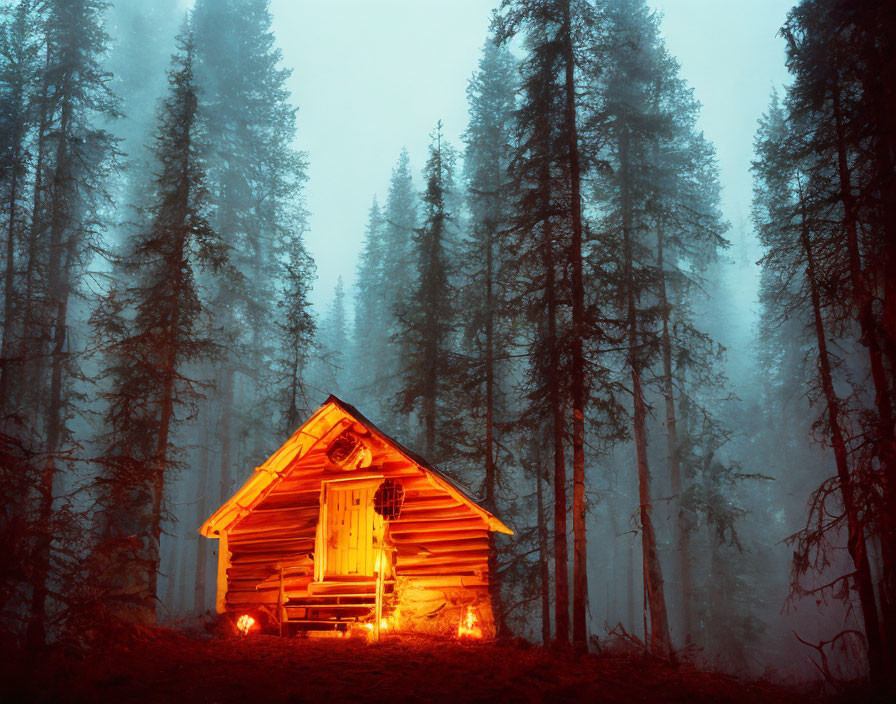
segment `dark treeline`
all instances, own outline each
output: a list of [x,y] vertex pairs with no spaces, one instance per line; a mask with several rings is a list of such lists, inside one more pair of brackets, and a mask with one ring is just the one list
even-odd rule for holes
[[4,269],[2,361],[0,378],[4,448],[4,526],[3,616],[34,645],[111,617],[151,624],[175,611],[206,612],[214,602],[214,559],[194,530],[308,408],[302,385],[315,328],[307,299],[314,265],[303,246],[304,155],[294,150],[295,110],[289,103],[266,0],[229,2],[199,0],[186,18],[178,17],[177,3],[24,0],[4,9],[2,46]]
[[[692,658],[743,674],[813,676],[791,653],[804,648],[829,678],[866,675],[881,685],[892,675],[896,638],[896,297],[893,48],[885,40],[896,19],[886,3],[803,0],[782,27],[793,82],[763,116],[755,142],[753,222],[763,249],[758,340],[733,339],[728,318],[736,300],[729,243],[746,237],[724,219],[714,150],[697,126],[700,106],[663,43],[659,17],[644,0],[503,0],[466,93],[470,111],[462,145],[452,146],[436,123],[421,173],[400,153],[384,201],[373,200],[351,290],[340,280],[328,309],[317,320],[308,301],[315,267],[303,245],[305,156],[295,149],[296,123],[266,0],[199,0],[184,19],[173,1],[19,0],[4,9],[0,69],[3,268],[0,392],[3,495],[0,600],[4,629],[31,644],[90,636],[86,623],[174,621],[214,610],[214,557],[195,529],[332,392],[453,475],[515,530],[514,537],[490,535],[490,594],[498,632],[578,648],[641,647],[661,656]],[[755,365],[731,365],[725,344],[749,345]]]

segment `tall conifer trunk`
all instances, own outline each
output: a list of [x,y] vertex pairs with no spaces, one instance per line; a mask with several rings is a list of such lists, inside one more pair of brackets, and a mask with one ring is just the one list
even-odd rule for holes
[[[147,551],[149,562],[147,569],[148,577],[146,612],[154,618],[160,560],[160,547],[162,512],[164,497],[165,474],[168,466],[168,442],[171,424],[174,416],[176,367],[178,362],[176,338],[179,325],[179,308],[177,304],[181,289],[182,282],[179,275],[172,283],[171,296],[173,300],[171,320],[165,338],[163,361],[163,382],[161,392],[161,402],[159,427],[152,478],[151,494],[152,500]],[[179,244],[179,259],[183,260],[183,240]]]
[[48,311],[52,323],[50,330],[51,377],[44,421],[45,445],[44,464],[39,481],[37,513],[40,530],[35,549],[35,572],[26,641],[34,648],[44,644],[46,633],[46,601],[49,592],[47,583],[52,559],[52,538],[50,528],[53,509],[55,478],[57,470],[56,459],[64,429],[63,404],[63,381],[66,358],[65,346],[67,334],[69,293],[69,264],[76,234],[69,232],[66,241],[66,210],[64,202],[71,178],[67,144],[72,114],[71,101],[66,89],[72,76],[66,75],[63,79],[61,114],[56,149],[56,160],[51,199],[49,257],[47,269]]
[[665,403],[665,417],[670,486],[673,499],[672,508],[675,519],[675,540],[679,562],[681,579],[682,619],[685,645],[690,644],[692,639],[693,617],[693,605],[692,600],[693,580],[691,571],[689,530],[682,503],[682,486],[680,444],[675,406],[672,361],[672,348],[669,330],[669,320],[671,308],[668,303],[664,265],[664,244],[662,227],[657,229],[657,265],[660,278],[659,297],[662,319],[661,343],[663,368],[662,391]]
[[219,382],[218,405],[219,403],[218,435],[220,446],[219,482],[221,503],[225,502],[230,498],[232,491],[231,467],[232,463],[232,409],[234,401],[234,372],[230,365],[229,360],[225,360],[225,364]]
[[569,644],[569,590],[568,573],[566,472],[564,442],[564,416],[558,376],[560,365],[559,343],[557,331],[557,310],[558,304],[556,300],[552,226],[550,216],[546,215],[543,222],[544,238],[543,249],[546,278],[545,293],[550,363],[549,378],[553,453],[554,523],[555,623],[555,640],[559,645]]
[[840,423],[841,404],[834,388],[822,314],[819,287],[803,198],[800,193],[801,217],[801,243],[806,256],[806,275],[810,288],[814,327],[818,352],[818,367],[827,407],[828,426],[831,436],[843,504],[847,519],[847,547],[855,569],[855,582],[859,596],[867,643],[867,651],[871,680],[875,683],[883,683],[883,657],[881,633],[863,527],[861,523],[854,495],[852,479],[849,470],[846,443]]
[[[43,336],[37,334],[35,329],[39,303],[37,293],[40,250],[39,243],[40,232],[43,222],[40,207],[43,194],[43,174],[45,155],[47,147],[48,112],[49,70],[50,62],[49,43],[45,46],[44,73],[39,101],[40,109],[35,148],[36,154],[35,161],[31,216],[29,226],[25,276],[23,284],[24,293],[22,297],[23,303],[21,336],[17,348],[17,355],[20,359],[23,376],[29,378],[34,388],[38,390],[43,388],[41,383],[43,360]],[[9,395],[8,382],[4,382],[6,397],[0,397],[0,408],[4,408]],[[36,416],[39,412],[40,400],[38,391],[33,411]],[[11,371],[5,363],[0,370],[0,374],[8,375]],[[29,361],[32,356],[37,358],[33,366],[35,373],[31,374]],[[20,386],[13,400],[18,401],[23,390]]]
[[835,124],[839,185],[839,197],[843,205],[851,292],[861,332],[860,342],[867,348],[875,394],[875,405],[878,415],[877,429],[881,463],[883,470],[883,494],[884,502],[881,534],[883,565],[882,609],[889,647],[888,658],[891,664],[896,663],[896,603],[896,439],[889,377],[885,367],[874,316],[872,293],[868,287],[859,249],[857,208],[851,182],[841,104],[840,87],[835,77],[831,90],[833,112]]
[[574,544],[573,623],[573,641],[579,649],[587,647],[587,625],[586,614],[588,593],[587,582],[587,563],[584,448],[586,389],[583,343],[585,335],[585,314],[582,251],[582,211],[580,185],[580,165],[576,118],[575,85],[575,66],[572,36],[570,1],[564,2],[562,35],[565,69],[565,116],[569,166],[572,241],[570,248],[572,313],[571,366],[571,392],[573,416],[573,522]]
[[[208,426],[208,419],[209,411],[207,404],[201,420],[199,470],[197,481],[197,493],[195,521],[197,529],[208,516],[207,506],[208,502],[207,497],[209,485],[210,447],[211,438]],[[207,541],[200,538],[197,544],[197,555],[194,579],[194,612],[199,613],[204,613],[206,606],[207,545]]]
[[658,557],[655,532],[652,521],[652,504],[647,453],[646,420],[647,410],[641,383],[640,343],[638,339],[638,331],[631,234],[633,227],[633,216],[629,184],[628,129],[624,124],[619,139],[619,153],[621,174],[623,251],[624,262],[623,283],[627,305],[628,352],[633,398],[633,432],[635,441],[639,494],[639,508],[645,587],[650,615],[650,627],[649,642],[651,650],[661,655],[668,655],[672,653],[661,566]]
[[[493,233],[490,231],[487,237],[486,246],[485,290],[486,295],[485,308],[485,354],[484,365],[486,393],[486,437],[485,508],[493,514],[497,514],[497,482],[496,449],[494,427],[495,397],[494,308],[494,290]],[[491,530],[488,535],[489,545],[488,561],[489,577],[489,594],[498,637],[506,634],[506,626],[503,602],[501,596],[501,578],[497,557],[496,534]]]
[[544,510],[544,497],[542,467],[542,454],[537,439],[532,443],[533,459],[536,472],[536,482],[537,522],[539,553],[539,567],[541,602],[541,622],[542,644],[546,646],[550,643],[551,635],[550,610],[550,595],[547,522]]

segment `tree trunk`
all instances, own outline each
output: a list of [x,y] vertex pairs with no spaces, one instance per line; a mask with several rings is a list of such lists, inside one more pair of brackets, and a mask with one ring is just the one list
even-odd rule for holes
[[167,607],[169,614],[173,614],[177,611],[175,602],[176,598],[176,582],[178,547],[177,535],[173,535],[171,540],[172,544],[168,559],[167,578],[164,600],[163,604]]
[[[43,335],[38,333],[35,319],[38,315],[39,297],[36,289],[40,278],[40,268],[38,259],[41,254],[38,241],[42,228],[41,205],[44,187],[43,182],[44,159],[47,147],[48,114],[49,48],[46,48],[44,75],[40,100],[41,114],[37,132],[32,208],[28,237],[27,260],[24,284],[22,323],[22,332],[16,354],[22,361],[22,376],[28,379],[33,391],[35,400],[33,411],[35,418],[40,414],[41,400],[40,396],[43,390],[43,364],[44,342]],[[15,404],[22,399],[19,394],[25,391],[25,384],[18,384],[14,399]],[[37,357],[33,374],[29,373],[27,362],[32,357]]]
[[[835,78],[832,88],[832,101],[836,132],[840,199],[843,204],[852,298],[857,311],[861,334],[860,342],[867,348],[875,394],[875,404],[878,414],[877,430],[881,464],[883,471],[883,518],[881,531],[884,587],[883,614],[888,644],[896,643],[896,442],[890,384],[879,342],[874,315],[872,293],[868,288],[862,265],[858,239],[857,209],[853,193],[846,149],[846,141],[840,102],[840,88]],[[887,656],[891,664],[896,663],[896,646],[890,645]]]
[[52,539],[51,530],[56,470],[56,457],[64,431],[63,392],[66,358],[67,318],[70,289],[69,268],[75,244],[75,234],[71,232],[65,242],[66,216],[66,205],[62,202],[68,194],[60,190],[70,188],[71,176],[68,161],[68,131],[71,120],[72,108],[70,100],[63,99],[58,136],[54,181],[52,190],[49,253],[47,272],[48,304],[52,316],[51,379],[45,418],[45,460],[39,484],[37,514],[40,533],[35,546],[35,566],[32,597],[26,638],[30,647],[40,647],[45,643],[46,629],[46,600],[48,596],[48,581],[52,558]]
[[[208,417],[211,411],[206,403],[201,423],[200,443],[199,472],[197,482],[196,518],[195,525],[197,530],[208,516],[207,505],[208,481],[210,462],[210,446],[211,439],[208,424]],[[206,609],[207,540],[199,536],[197,546],[197,558],[195,568],[194,591],[194,611],[198,614],[204,613]]]
[[566,473],[564,447],[564,423],[562,402],[557,374],[560,367],[559,342],[557,332],[557,305],[555,287],[552,232],[550,220],[547,216],[544,221],[545,235],[545,253],[547,322],[550,351],[550,399],[552,427],[554,470],[554,537],[555,607],[555,639],[560,646],[569,644],[569,593],[568,570]]
[[539,568],[541,595],[541,620],[542,642],[546,647],[550,642],[551,635],[550,612],[550,592],[548,556],[548,538],[547,523],[544,511],[544,500],[542,466],[542,456],[539,443],[533,436],[535,440],[532,444],[532,458],[536,473],[537,524],[539,551]]
[[[569,590],[568,571],[566,473],[564,446],[564,410],[558,373],[561,365],[557,323],[557,311],[559,304],[557,297],[553,234],[550,169],[547,159],[543,159],[539,175],[539,188],[541,193],[542,235],[541,245],[542,265],[545,277],[544,295],[545,319],[549,352],[549,367],[545,381],[548,386],[553,455],[553,492],[554,496],[553,545],[555,592],[555,642],[560,646],[569,645]],[[548,154],[551,148],[545,118],[542,114],[538,131],[545,141],[541,148]]]
[[220,444],[220,500],[223,504],[229,499],[232,493],[231,463],[232,411],[234,391],[234,373],[229,360],[225,360],[219,387],[218,403],[220,409],[218,435]]
[[[497,504],[496,499],[498,476],[494,427],[495,403],[495,383],[494,324],[494,290],[493,233],[489,232],[486,244],[486,257],[485,346],[486,424],[486,438],[485,507],[490,512],[497,513]],[[501,575],[498,566],[498,554],[495,532],[489,532],[488,566],[489,570],[489,595],[498,636],[504,636],[507,630],[503,602],[501,594]]]
[[876,604],[864,533],[854,495],[852,481],[849,470],[846,443],[839,421],[840,401],[834,389],[821,308],[821,303],[813,251],[807,227],[806,213],[802,193],[800,194],[801,217],[801,241],[807,260],[806,276],[810,287],[814,324],[818,349],[818,366],[827,407],[828,424],[831,435],[842,498],[847,519],[848,535],[847,547],[855,569],[855,580],[861,606],[866,636],[870,675],[873,683],[882,684],[884,680],[883,648]]
[[572,240],[570,250],[572,313],[571,366],[571,394],[573,410],[573,519],[574,545],[573,616],[573,642],[578,649],[587,649],[587,564],[584,445],[585,425],[586,386],[583,342],[585,335],[585,313],[582,254],[582,216],[579,153],[576,120],[575,87],[575,67],[572,37],[570,1],[566,0],[563,8],[564,18],[562,34],[564,46],[565,80],[565,114],[570,177]]
[[4,415],[7,410],[7,391],[9,375],[10,354],[14,324],[15,310],[14,302],[15,298],[15,256],[16,204],[18,193],[18,142],[14,145],[15,153],[12,158],[6,250],[6,258],[4,290],[4,310],[2,346],[0,346],[0,410]]
[[647,411],[641,384],[641,368],[639,346],[631,238],[632,222],[632,207],[628,184],[628,135],[623,125],[619,146],[622,183],[622,219],[624,270],[627,305],[628,350],[633,398],[633,428],[636,450],[638,477],[642,549],[646,593],[650,614],[650,650],[665,657],[672,652],[661,567],[657,553],[656,540],[652,519],[652,504],[647,453],[646,420]]
[[[178,333],[180,317],[179,301],[182,284],[180,273],[184,268],[178,267],[178,274],[172,284],[170,293],[172,314],[164,340],[163,373],[159,430],[155,452],[152,464],[153,468],[151,491],[152,503],[150,518],[150,533],[146,544],[148,560],[148,591],[144,608],[153,621],[156,612],[158,575],[160,564],[160,549],[162,510],[164,498],[165,475],[168,468],[167,450],[171,424],[174,417],[174,411],[178,357]],[[180,240],[177,261],[184,261],[185,242]]]
[[665,416],[670,485],[673,503],[672,510],[675,517],[674,527],[681,577],[682,621],[685,645],[689,645],[692,640],[693,613],[692,608],[692,579],[690,559],[689,530],[686,516],[682,504],[682,487],[680,445],[675,407],[672,362],[672,348],[669,327],[670,308],[667,297],[664,264],[664,245],[662,228],[657,229],[657,264],[660,277],[659,298],[660,308],[662,312],[662,329],[661,338],[663,365],[663,394],[665,402]]

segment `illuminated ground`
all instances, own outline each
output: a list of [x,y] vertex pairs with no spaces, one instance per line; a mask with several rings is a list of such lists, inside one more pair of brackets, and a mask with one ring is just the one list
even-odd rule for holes
[[81,659],[57,651],[39,658],[32,673],[21,658],[3,658],[2,667],[3,682],[9,688],[0,701],[103,702],[183,702],[187,704],[238,702],[259,704],[350,701],[429,702],[767,702],[819,701],[817,697],[803,696],[765,684],[744,684],[720,675],[699,672],[633,656],[590,655],[581,658],[519,645],[464,644],[449,640],[391,636],[378,645],[369,645],[360,640],[281,639],[258,635],[241,638],[188,638],[169,631],[153,630],[138,641]]

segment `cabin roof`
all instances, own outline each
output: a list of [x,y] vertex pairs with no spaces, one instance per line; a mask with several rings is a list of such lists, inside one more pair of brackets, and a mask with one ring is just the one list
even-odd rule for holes
[[[343,415],[364,426],[368,431],[430,476],[444,491],[463,503],[485,520],[489,530],[509,534],[514,534],[502,521],[475,502],[469,491],[450,478],[422,457],[382,431],[356,408],[331,394],[308,420],[264,464],[257,468],[239,490],[204,522],[198,531],[204,536],[214,538],[250,512],[270,488],[286,476],[295,460],[309,451],[334,423],[338,421],[338,416]],[[327,427],[321,435],[316,435],[311,431],[323,422]]]

